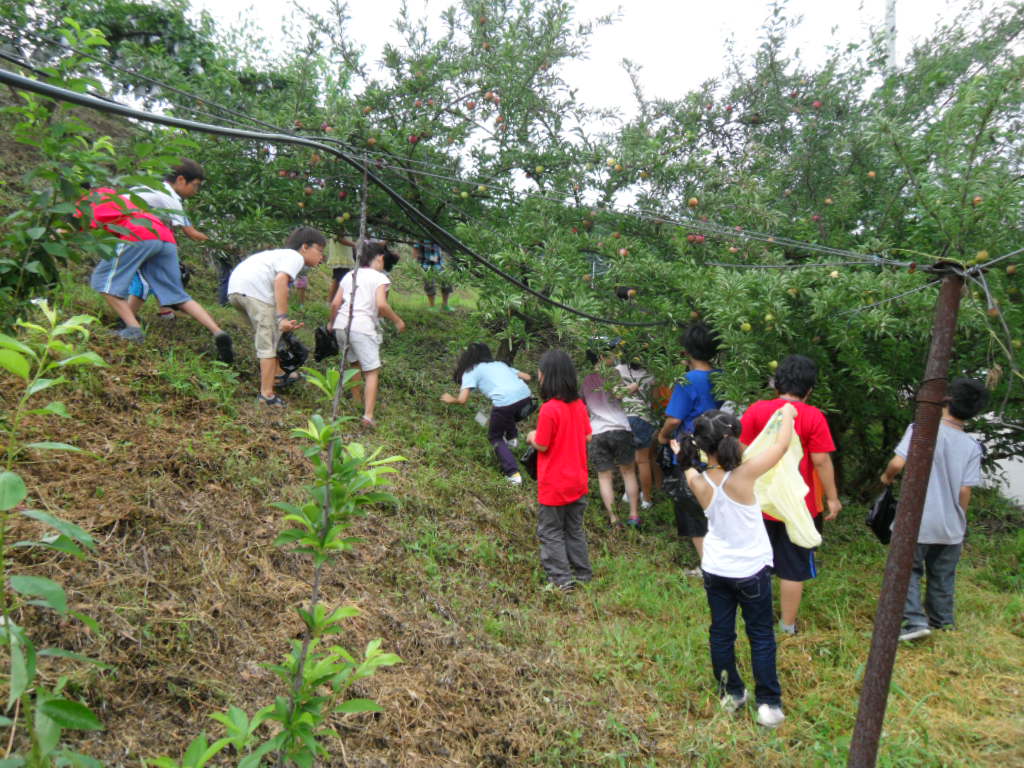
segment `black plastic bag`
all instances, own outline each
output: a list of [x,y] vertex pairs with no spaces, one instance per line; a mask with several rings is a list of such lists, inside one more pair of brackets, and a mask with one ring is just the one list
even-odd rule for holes
[[339,347],[336,336],[333,331],[328,330],[325,326],[318,326],[314,331],[314,338],[315,342],[314,357],[315,361],[319,362],[328,357],[334,356],[339,354]]
[[892,491],[891,487],[886,487],[868,511],[865,522],[882,544],[889,544],[891,539],[891,529],[895,516],[898,502]]
[[280,339],[277,350],[277,357],[279,365],[286,374],[296,371],[304,365],[309,355],[308,348],[304,345],[290,332],[284,332]]
[[531,479],[537,480],[537,470],[538,452],[531,444],[523,454],[520,460],[523,466],[524,470]]

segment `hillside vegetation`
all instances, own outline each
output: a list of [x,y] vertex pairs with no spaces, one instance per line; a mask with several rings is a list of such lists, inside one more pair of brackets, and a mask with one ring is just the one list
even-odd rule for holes
[[[660,499],[641,532],[609,530],[594,491],[586,523],[597,576],[590,587],[567,596],[544,589],[534,531],[535,488],[509,488],[495,468],[490,448],[470,409],[440,404],[457,349],[480,334],[458,293],[455,314],[427,310],[411,263],[396,269],[395,304],[409,330],[386,341],[378,431],[350,437],[406,458],[392,484],[401,504],[376,510],[356,524],[361,543],[328,573],[323,587],[326,604],[359,606],[340,642],[355,650],[377,637],[404,662],[378,673],[355,693],[379,700],[383,714],[336,716],[341,741],[329,745],[335,766],[777,766],[844,765],[886,552],[864,529],[858,489],[843,489],[847,508],[826,532],[821,575],[808,589],[801,615],[801,635],[781,641],[778,658],[788,719],[775,733],[754,726],[751,709],[735,717],[719,712],[706,648],[708,613],[701,582],[683,575],[696,556],[675,534],[670,502]],[[69,674],[69,690],[96,711],[107,730],[77,738],[79,749],[111,765],[138,765],[140,758],[179,754],[199,731],[220,734],[210,715],[233,704],[253,712],[282,691],[264,665],[277,662],[302,626],[293,608],[308,596],[308,562],[271,546],[282,525],[272,502],[298,499],[311,471],[291,430],[320,405],[311,388],[292,390],[285,412],[256,407],[251,340],[230,308],[215,312],[235,337],[239,358],[231,369],[214,362],[206,334],[189,320],[151,321],[146,343],[131,347],[99,330],[91,342],[110,367],[80,372],[65,400],[72,418],[60,423],[60,438],[87,450],[82,454],[27,454],[19,465],[36,506],[59,512],[93,533],[99,549],[83,563],[62,555],[22,555],[21,571],[54,577],[67,587],[72,609],[96,618],[98,629],[47,613],[21,617],[45,643],[84,652],[110,665],[108,671],[49,659],[41,668],[46,681]],[[959,577],[959,629],[899,650],[879,763],[892,766],[1005,766],[1024,763],[1024,578],[1024,536],[1010,521],[1020,513],[992,494],[978,493]],[[77,276],[66,279],[63,311],[102,314],[102,305]],[[312,300],[298,311],[310,328],[326,314],[322,301]],[[205,302],[212,293],[212,275],[201,270],[196,295]],[[746,640],[741,631],[738,653],[744,675],[750,679]],[[311,279],[310,297],[324,297],[327,274]],[[529,371],[540,349],[531,347],[516,362]],[[54,422],[39,420],[32,429],[53,440]]]

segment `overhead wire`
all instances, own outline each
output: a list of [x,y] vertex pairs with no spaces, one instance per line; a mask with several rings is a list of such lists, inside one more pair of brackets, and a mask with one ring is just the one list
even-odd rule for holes
[[401,210],[436,237],[455,245],[487,269],[547,304],[592,321],[604,324],[633,327],[652,327],[667,324],[667,320],[645,322],[616,320],[602,317],[573,307],[544,295],[483,257],[442,226],[414,206],[375,173],[369,170],[369,164],[335,148],[309,139],[285,134],[269,134],[230,128],[146,112],[113,102],[105,102],[89,94],[78,93],[27,78],[5,70],[0,70],[0,81],[12,87],[37,93],[83,106],[139,120],[151,122],[181,129],[247,139],[295,144],[315,148],[335,154],[356,169],[365,170],[373,183],[381,188]]

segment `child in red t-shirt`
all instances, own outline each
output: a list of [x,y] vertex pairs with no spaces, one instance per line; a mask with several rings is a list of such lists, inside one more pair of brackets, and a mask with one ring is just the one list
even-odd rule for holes
[[571,591],[578,582],[589,582],[592,576],[586,537],[583,528],[583,515],[587,501],[588,484],[587,445],[591,432],[589,416],[583,400],[579,397],[577,372],[570,358],[563,350],[547,351],[539,361],[539,386],[543,404],[540,409],[537,428],[529,433],[528,440],[538,452],[537,474],[539,511],[537,533],[541,543],[541,562],[550,583],[565,591]]
[[[815,494],[815,474],[824,490],[827,509],[823,519],[830,521],[835,519],[842,507],[838,494],[830,455],[835,447],[824,413],[805,402],[817,380],[817,367],[813,360],[796,354],[784,358],[775,373],[775,384],[779,397],[755,402],[743,413],[741,441],[745,446],[753,442],[777,410],[789,403],[793,404],[798,414],[795,429],[803,450],[800,473],[809,490],[805,500],[817,528],[822,530],[822,514]],[[764,522],[772,544],[774,561],[773,570],[780,580],[780,629],[786,634],[796,634],[796,619],[802,597],[803,583],[817,575],[813,551],[792,543],[789,539],[783,522],[765,514]]]

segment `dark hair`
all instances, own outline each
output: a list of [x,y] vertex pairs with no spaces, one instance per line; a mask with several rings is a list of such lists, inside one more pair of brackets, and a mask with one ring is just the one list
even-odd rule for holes
[[325,236],[318,230],[314,228],[306,226],[300,226],[293,231],[289,236],[286,242],[286,247],[298,251],[303,246],[314,245],[319,245],[325,247],[327,242]]
[[683,335],[682,344],[688,355],[694,359],[707,362],[713,359],[719,350],[719,335],[703,323],[698,322],[689,326]]
[[792,354],[785,357],[779,364],[774,377],[774,387],[781,394],[788,394],[801,398],[805,397],[815,385],[817,381],[817,364],[809,358],[798,354]]
[[493,359],[491,351],[487,345],[481,342],[473,342],[463,351],[458,360],[454,371],[453,378],[457,386],[460,385],[464,374],[474,368],[477,364],[485,362],[491,362]]
[[180,176],[184,177],[186,182],[191,182],[196,179],[203,181],[206,177],[202,165],[195,161],[188,158],[182,158],[179,164],[171,167],[167,175],[164,177],[165,181],[172,183]]
[[578,378],[574,364],[566,352],[560,349],[552,349],[544,353],[538,363],[539,370],[543,377],[540,386],[540,393],[543,400],[557,399],[567,403],[573,402],[579,399]]
[[951,415],[958,419],[965,420],[974,417],[984,409],[988,402],[988,392],[981,381],[964,377],[952,380],[948,390],[948,407]]
[[357,261],[360,267],[369,267],[370,265],[377,256],[383,254],[384,258],[384,271],[388,272],[399,262],[399,256],[388,248],[385,243],[378,241],[364,242],[361,252],[358,255]]
[[715,454],[720,467],[728,471],[736,468],[742,462],[743,447],[739,440],[742,429],[740,420],[732,414],[719,410],[708,410],[694,421],[693,435],[696,446],[709,455]]

